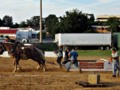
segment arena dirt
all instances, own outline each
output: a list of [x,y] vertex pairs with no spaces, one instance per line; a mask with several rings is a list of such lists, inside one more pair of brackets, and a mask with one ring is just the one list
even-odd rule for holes
[[[13,62],[13,58],[0,58],[0,90],[119,90],[120,86],[120,77],[113,78],[111,72],[85,72],[81,73],[77,71],[66,72],[66,70],[65,68],[59,69],[60,68],[56,65],[46,64],[47,68],[47,70],[46,72],[42,72],[42,71],[36,69],[37,65],[37,63],[31,60],[21,60],[20,63],[21,68],[22,66],[22,71],[13,73],[12,70],[13,72],[14,67]],[[87,82],[87,78],[89,74],[95,74],[93,73],[100,74],[101,78],[101,82],[109,84],[109,87],[104,87],[85,88],[77,84],[75,84],[76,81]],[[48,60],[57,63],[56,62],[55,58],[45,58]],[[89,59],[98,59],[101,57],[89,57]],[[82,57],[79,59],[88,59],[88,57]]]

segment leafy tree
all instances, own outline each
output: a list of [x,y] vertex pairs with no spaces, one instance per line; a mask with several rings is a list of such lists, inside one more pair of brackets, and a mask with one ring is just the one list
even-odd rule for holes
[[3,22],[0,18],[0,26],[3,26]]
[[31,27],[35,29],[39,29],[40,24],[39,26],[40,18],[40,16],[34,16],[29,20],[27,20],[27,24]]
[[46,18],[45,19],[45,24],[47,25],[48,31],[49,32],[54,36],[54,34],[59,33],[79,33],[88,32],[92,32],[91,25],[95,24],[94,23],[94,15],[92,14],[85,14],[80,11],[76,9],[75,9],[71,11],[67,11],[63,17],[59,17],[58,19],[55,15],[50,15]]
[[56,23],[58,22],[58,18],[55,16],[57,15],[51,14],[49,16],[45,18],[45,24],[47,28],[47,31],[52,34],[52,31]]
[[[38,30],[40,26],[40,16],[34,16],[32,17],[30,18],[32,19],[27,19],[27,22],[26,20],[27,25],[34,29]],[[44,29],[44,19],[42,19],[42,29]]]
[[92,27],[90,26],[95,25],[95,21],[94,23],[95,18],[93,14],[87,14],[88,22],[87,21],[88,26],[87,31],[92,32],[93,32],[92,29]]
[[32,21],[28,19],[27,20],[26,22],[28,26],[32,27]]
[[[66,14],[67,15],[63,15],[65,16],[59,18],[60,20],[60,22],[57,22],[54,26],[54,28],[52,32],[54,32],[51,34],[62,33],[81,33],[85,32],[88,28],[88,18],[86,14],[84,14],[78,10],[76,9],[75,9],[71,11],[67,11]],[[93,19],[91,16],[90,20],[92,23],[92,19]]]
[[118,18],[114,17],[110,17],[106,23],[106,25],[110,25],[110,27],[113,33],[114,32],[119,32],[118,28],[120,24],[120,22]]
[[3,25],[9,27],[11,27],[13,25],[13,21],[12,16],[5,15],[3,18]]
[[20,27],[21,28],[28,27],[28,24],[24,21],[20,22],[19,28]]
[[18,28],[20,26],[18,25],[20,24],[16,23],[12,25],[11,28]]

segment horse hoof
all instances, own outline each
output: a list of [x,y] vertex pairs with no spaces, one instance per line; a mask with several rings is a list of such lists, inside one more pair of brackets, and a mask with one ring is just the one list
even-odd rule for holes
[[21,68],[16,68],[18,69],[14,69],[13,72],[13,73],[18,72],[22,71],[21,70]]
[[43,72],[46,72],[46,69],[44,67]]
[[37,70],[40,70],[40,66],[37,66]]
[[17,68],[18,73],[20,70],[21,72],[21,68]]

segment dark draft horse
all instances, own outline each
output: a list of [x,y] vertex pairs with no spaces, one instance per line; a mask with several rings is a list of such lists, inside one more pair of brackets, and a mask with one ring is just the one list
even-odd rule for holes
[[32,45],[27,45],[27,46],[20,42],[15,42],[14,44],[12,43],[0,43],[0,54],[3,54],[4,51],[8,51],[8,54],[14,58],[15,58],[14,63],[15,67],[13,71],[14,72],[21,70],[21,69],[19,65],[19,62],[22,58],[24,60],[31,59],[37,62],[39,65],[37,68],[38,69],[42,69],[44,72],[46,70],[45,63],[45,58],[43,52],[37,48]]

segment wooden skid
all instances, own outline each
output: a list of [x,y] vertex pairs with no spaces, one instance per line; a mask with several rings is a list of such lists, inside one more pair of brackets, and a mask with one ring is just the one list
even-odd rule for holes
[[82,82],[79,81],[75,82],[75,83],[84,87],[108,87],[108,85],[100,83],[101,84],[91,84],[87,82]]

